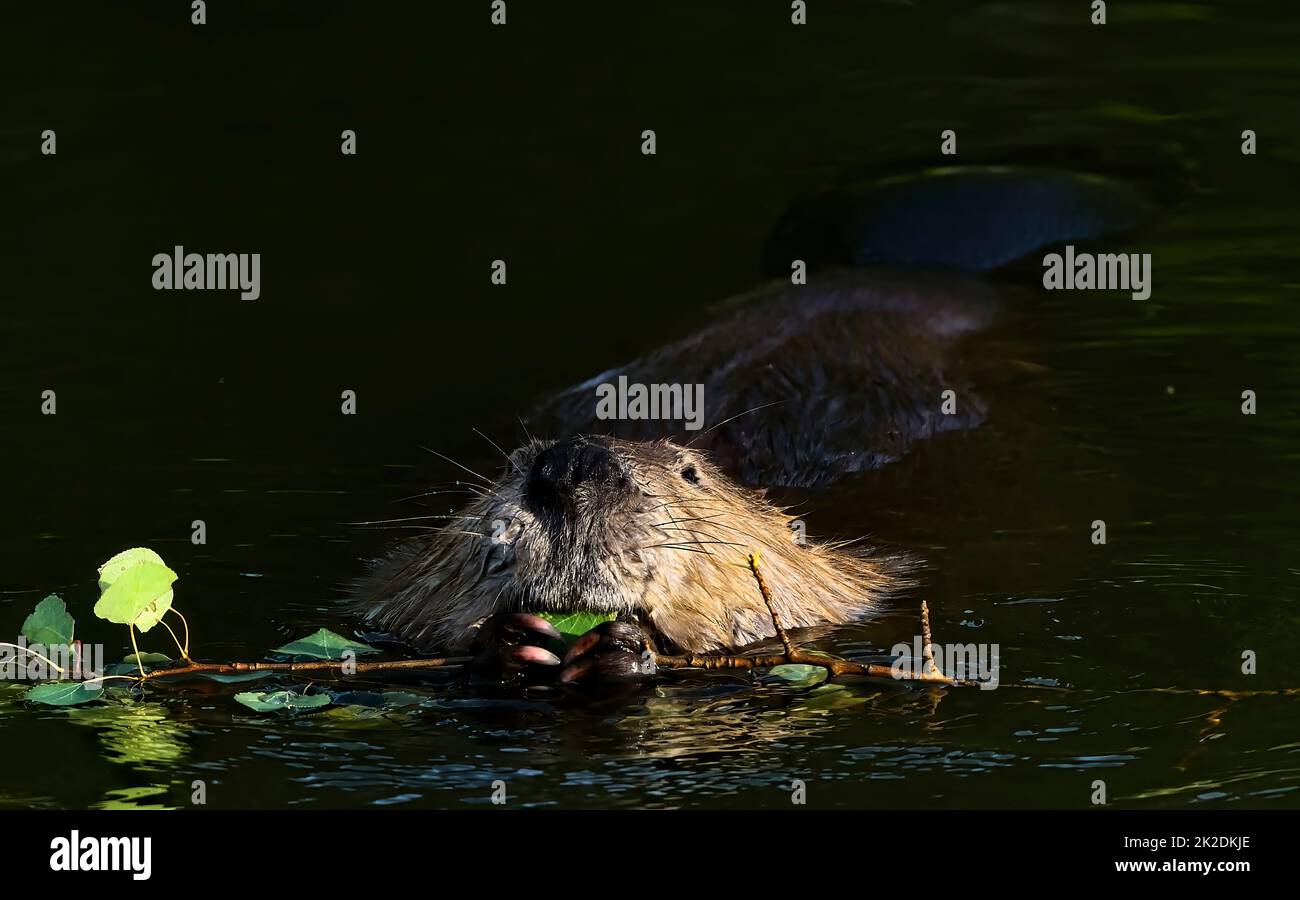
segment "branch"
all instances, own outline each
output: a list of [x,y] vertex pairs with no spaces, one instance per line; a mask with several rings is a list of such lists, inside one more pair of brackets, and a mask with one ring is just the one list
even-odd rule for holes
[[931,675],[942,674],[936,664],[934,658],[934,649],[927,602],[922,599],[920,610],[920,619],[922,631],[922,651],[924,659],[926,673]]
[[758,585],[761,594],[768,609],[775,630],[783,645],[787,657],[791,656],[795,650],[784,628],[773,602],[769,588],[759,567],[760,552],[756,551],[748,555],[749,567]]
[[201,674],[232,674],[267,671],[276,672],[337,671],[341,674],[360,674],[380,671],[432,669],[464,664],[470,661],[472,657],[444,657],[405,660],[357,662],[347,661],[345,673],[345,661],[269,662],[245,662],[213,663],[191,662],[186,665],[156,669],[142,675],[138,680],[142,682],[170,676]]
[[927,666],[924,671],[906,672],[887,666],[854,662],[804,650],[793,645],[777,613],[769,587],[759,567],[759,553],[749,554],[748,562],[770,614],[774,628],[785,650],[784,654],[755,656],[687,655],[678,656],[654,654],[656,664],[663,668],[739,669],[767,668],[787,663],[807,664],[825,667],[836,677],[848,674],[958,686],[976,686],[975,682],[956,679],[943,674],[934,663],[927,607],[922,603],[922,624]]

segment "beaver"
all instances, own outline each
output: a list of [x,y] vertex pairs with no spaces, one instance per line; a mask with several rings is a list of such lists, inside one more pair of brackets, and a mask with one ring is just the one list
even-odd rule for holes
[[[869,616],[892,594],[911,584],[914,561],[900,553],[804,539],[790,528],[791,517],[762,492],[766,486],[818,487],[899,458],[915,441],[980,424],[988,411],[966,366],[965,341],[995,320],[1001,305],[994,290],[968,275],[820,267],[807,284],[775,282],[725,304],[717,317],[680,340],[545,399],[532,418],[550,433],[577,435],[560,441],[532,441],[510,454],[503,475],[476,488],[477,498],[429,537],[400,545],[356,585],[357,607],[368,620],[427,651],[470,652],[477,666],[510,677],[558,668],[560,682],[643,679],[655,675],[654,650],[697,653],[736,650],[775,635],[772,619],[745,560],[759,551],[778,615],[787,628],[833,625]],[[1047,175],[975,171],[962,177],[946,173],[903,190],[895,183],[834,207],[855,210],[828,228],[807,228],[803,208],[784,218],[767,250],[788,261],[792,256],[771,248],[857,247],[851,261],[979,271],[1054,240],[1129,228],[1139,218],[1118,188]],[[689,423],[671,420],[601,421],[595,397],[601,385],[626,382],[702,386],[708,430],[691,432]],[[966,209],[965,223],[1001,238],[968,259],[945,240],[898,243],[888,238],[907,217],[908,197],[935,217],[935,205]],[[562,660],[543,645],[560,635],[538,612],[585,611],[614,617],[572,644]],[[990,190],[1019,200],[1000,211],[989,201]],[[815,261],[841,262],[839,250]]]
[[702,452],[666,440],[631,441],[602,436],[577,436],[561,441],[533,441],[511,453],[505,473],[430,538],[405,543],[377,565],[359,587],[363,612],[372,622],[416,646],[446,652],[472,651],[483,665],[557,664],[561,660],[526,637],[557,637],[552,626],[531,613],[578,610],[618,617],[572,647],[560,679],[565,682],[592,674],[613,678],[654,674],[646,649],[698,652],[737,649],[773,635],[772,619],[746,565],[747,554],[759,551],[780,619],[789,629],[839,623],[869,615],[889,595],[908,583],[908,562],[902,555],[807,539],[789,526],[793,518],[758,491],[735,483]]

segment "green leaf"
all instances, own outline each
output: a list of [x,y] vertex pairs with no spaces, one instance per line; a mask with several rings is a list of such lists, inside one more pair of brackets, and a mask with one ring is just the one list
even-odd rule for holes
[[[148,561],[138,561],[124,571],[116,573],[94,608],[96,616],[120,624],[131,624],[144,633],[152,628],[171,605],[173,597],[171,586],[177,579],[176,573],[164,565]],[[101,585],[105,582],[101,571]]]
[[381,693],[366,691],[345,691],[333,695],[333,707],[321,714],[333,723],[348,727],[374,727],[386,721],[398,721],[419,713],[420,704],[427,698],[416,694],[398,691],[388,691]]
[[259,670],[250,672],[230,673],[214,673],[208,672],[194,673],[196,677],[206,678],[223,683],[237,683],[251,681],[271,676],[274,672],[270,670]]
[[289,690],[271,692],[247,692],[236,694],[234,699],[243,705],[258,712],[272,712],[286,709],[290,710],[316,708],[328,705],[331,701],[330,695],[324,693],[310,694],[295,693]]
[[350,651],[357,655],[373,654],[381,651],[368,645],[350,640],[334,632],[321,628],[312,635],[296,640],[276,649],[274,653],[289,656],[325,660],[341,660],[345,652]]
[[[122,662],[109,665],[105,667],[104,675],[136,675],[139,671],[136,660],[136,653],[126,655]],[[165,654],[148,652],[142,652],[138,655],[146,670],[170,665],[174,661]]]
[[613,620],[617,615],[613,613],[567,612],[560,613],[544,612],[539,614],[542,618],[547,620],[562,634],[567,641],[571,642],[602,623]]
[[152,652],[140,652],[137,660],[137,653],[128,654],[121,662],[125,664],[135,665],[139,662],[144,664],[146,667],[167,665],[173,662],[171,658],[165,654]]
[[28,689],[24,684],[6,679],[7,680],[0,680],[0,698],[6,701],[12,698],[10,696],[19,692],[24,692]]
[[99,587],[102,595],[123,573],[141,563],[149,563],[165,566],[164,560],[155,552],[146,548],[133,548],[118,553],[99,567]]
[[53,706],[69,706],[92,701],[99,698],[103,692],[102,683],[70,682],[50,682],[35,685],[24,695],[23,699]]
[[55,594],[51,594],[38,603],[34,610],[23,622],[20,632],[27,640],[29,644],[38,643],[48,646],[69,646],[73,643],[74,619],[67,611],[65,602]]
[[407,692],[393,691],[387,691],[382,694],[384,708],[397,708],[414,705],[421,703],[425,698],[419,695]]
[[867,704],[873,695],[862,695],[840,684],[827,683],[815,688],[807,693],[795,709],[816,711],[825,710],[851,709]]
[[828,670],[821,666],[802,664],[782,664],[769,669],[768,676],[797,687],[810,687],[826,681],[830,674]]

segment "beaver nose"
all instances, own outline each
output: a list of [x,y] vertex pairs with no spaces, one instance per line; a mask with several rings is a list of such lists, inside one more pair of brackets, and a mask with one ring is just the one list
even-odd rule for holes
[[613,485],[627,480],[614,453],[604,445],[578,436],[558,443],[538,454],[530,471],[526,490],[529,505],[538,511],[555,509],[568,502],[580,485]]

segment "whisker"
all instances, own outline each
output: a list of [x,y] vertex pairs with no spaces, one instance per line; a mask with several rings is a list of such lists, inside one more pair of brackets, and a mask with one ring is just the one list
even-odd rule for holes
[[[724,546],[743,547],[748,545],[735,542],[716,540],[700,541],[702,540],[693,540],[686,542],[693,546],[716,545]],[[680,542],[668,542],[668,543],[656,545],[648,545],[639,549],[650,549],[658,547],[671,546],[678,546]]]
[[709,551],[702,550],[687,546],[672,544],[662,544],[658,545],[652,545],[645,547],[638,547],[633,549],[640,551],[644,549],[661,548],[691,552],[701,553],[705,555],[715,555]]
[[349,522],[343,522],[338,524],[349,526],[365,526],[394,524],[431,519],[454,519],[473,520],[481,517],[450,514],[428,514],[428,515],[376,520]]
[[505,459],[508,465],[510,462],[510,455],[494,441],[476,427],[471,429],[486,441],[500,453]]
[[[700,535],[706,537],[715,537],[705,532],[701,532],[690,529],[669,527],[664,527],[663,530],[677,530],[692,534]],[[724,544],[731,546],[747,546],[749,545],[736,542],[718,541],[714,539],[709,541],[692,541],[692,543]]]
[[725,504],[720,504],[716,505],[694,500],[687,498],[677,498],[663,502],[646,512],[655,512],[663,508],[688,506],[703,509],[726,510],[730,508]]
[[[670,522],[674,523],[693,522],[699,522],[740,531],[736,527],[717,520],[723,513],[716,513],[706,516],[695,516],[680,518],[670,518]],[[670,523],[665,522],[663,523],[655,523],[656,527],[661,527]]]
[[521,416],[516,415],[516,418],[524,432],[526,438],[530,443],[535,440],[529,431]]
[[782,399],[766,404],[756,406],[720,422],[702,432],[690,441],[684,445],[689,448],[698,440],[721,426],[741,417],[760,410],[786,402]]
[[463,482],[464,486],[458,489],[452,489],[432,490],[400,498],[391,502],[396,503],[406,502],[427,497],[444,494],[470,494],[474,496],[484,497],[489,495],[476,485]]
[[398,530],[414,530],[430,534],[438,533],[441,529],[437,526],[433,525],[387,525],[367,528],[365,530],[385,531]]
[[486,477],[472,469],[460,463],[448,456],[423,445],[417,445],[422,449],[454,465],[479,479],[490,487],[495,487],[495,483]]
[[440,534],[457,535],[462,535],[474,537],[486,540],[491,538],[488,535],[477,532],[443,528],[439,528],[435,530]]
[[695,540],[691,541],[686,541],[686,544],[692,544],[701,546],[705,545],[728,546],[750,546],[747,544],[739,544],[735,541],[708,541]]
[[668,517],[669,517],[670,521],[676,522],[676,520],[670,508],[667,513]]
[[826,543],[829,548],[837,550],[857,544],[868,540],[869,535],[862,535],[853,538],[832,540]]
[[[700,521],[706,524],[714,524],[724,527],[731,528],[723,523],[706,522],[704,517],[697,516],[680,519],[673,515],[671,507],[686,505],[686,498],[679,498],[678,502],[669,501],[659,508],[667,507],[669,519],[677,529],[662,523],[658,526],[668,530],[681,530],[685,532],[696,534],[708,534],[701,532],[695,532],[690,529],[680,528],[681,523],[689,521]],[[721,541],[703,542],[697,536],[691,543],[697,545],[708,543],[741,547],[746,545],[737,543]],[[712,507],[702,504],[692,504],[701,508],[726,509],[725,505]],[[748,539],[752,536],[738,529],[730,528],[741,536]]]

